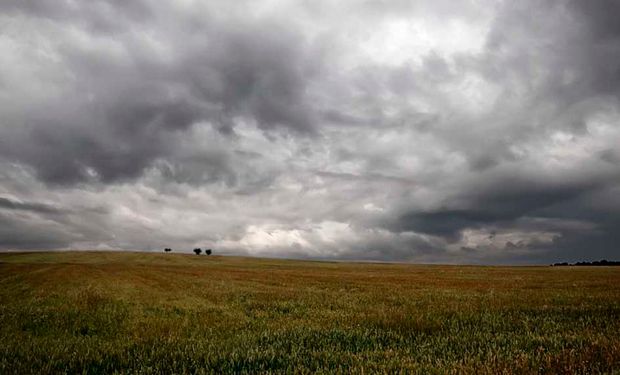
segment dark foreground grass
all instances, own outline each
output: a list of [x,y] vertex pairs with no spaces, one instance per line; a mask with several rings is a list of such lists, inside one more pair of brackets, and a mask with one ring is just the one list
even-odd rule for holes
[[481,267],[307,262],[165,254],[71,252],[57,253],[0,254],[0,374],[35,373],[333,373],[616,373],[620,370],[620,268],[602,267]]

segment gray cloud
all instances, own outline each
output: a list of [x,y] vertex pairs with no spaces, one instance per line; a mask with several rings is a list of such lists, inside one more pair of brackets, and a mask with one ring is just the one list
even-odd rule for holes
[[[140,10],[125,9],[122,3],[100,2],[95,9],[54,2],[7,4],[15,15],[36,23],[45,17],[55,21],[33,32],[32,40],[18,41],[35,45],[42,33],[56,34],[63,39],[40,52],[54,55],[53,65],[65,74],[44,98],[16,95],[4,119],[7,129],[0,141],[0,152],[8,159],[26,163],[36,169],[41,179],[54,184],[68,184],[93,180],[109,183],[138,177],[158,159],[174,159],[176,133],[186,131],[196,123],[205,122],[227,135],[238,121],[254,122],[261,129],[284,128],[296,133],[312,134],[315,121],[305,91],[321,57],[311,50],[302,36],[285,27],[236,18],[233,25],[212,18],[207,10],[204,20],[174,9],[162,9],[154,4],[141,3]],[[181,30],[153,30],[163,12],[176,12],[178,17],[167,21]],[[110,26],[115,32],[82,24],[108,22],[100,19],[114,12],[123,15]],[[133,12],[151,14],[152,19],[136,23],[124,16]],[[207,158],[197,155],[207,170],[218,170],[221,162],[210,164]],[[79,36],[65,26],[77,20]],[[47,67],[34,65],[31,73],[42,73]]]
[[40,203],[36,202],[21,202],[12,200],[4,197],[0,197],[0,209],[16,210],[20,210],[31,211],[39,213],[50,214],[61,213],[62,211],[50,205]]
[[619,9],[616,1],[487,2],[327,1],[270,6],[262,2],[165,3],[145,0],[130,2],[102,0],[86,4],[51,1],[11,1],[0,3],[0,243],[0,248],[125,248],[142,249],[212,247],[227,253],[309,258],[402,260],[457,263],[529,263],[619,256],[615,224],[620,220],[619,180],[620,174],[620,31],[614,17]]

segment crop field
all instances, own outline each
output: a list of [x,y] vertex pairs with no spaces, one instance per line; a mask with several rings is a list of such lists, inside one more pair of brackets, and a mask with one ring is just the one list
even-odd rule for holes
[[60,252],[52,253],[0,253],[0,374],[44,373],[352,373],[620,373],[620,267],[496,267],[314,262],[197,255],[105,252]]

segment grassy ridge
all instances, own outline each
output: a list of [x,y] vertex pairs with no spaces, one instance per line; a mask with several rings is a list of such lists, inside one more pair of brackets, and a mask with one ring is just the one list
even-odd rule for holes
[[0,373],[109,373],[113,372],[144,373],[367,372],[474,373],[583,373],[620,371],[620,269],[604,267],[589,268],[431,266],[310,262],[169,254],[69,252],[55,253],[0,254]]

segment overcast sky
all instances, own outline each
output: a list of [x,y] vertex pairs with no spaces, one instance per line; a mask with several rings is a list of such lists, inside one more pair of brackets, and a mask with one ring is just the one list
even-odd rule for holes
[[282,257],[456,263],[533,263],[620,258],[620,21],[620,0],[420,1],[398,0],[215,1],[107,0],[0,0],[0,249],[118,249],[191,251],[194,247],[213,248],[216,253]]

